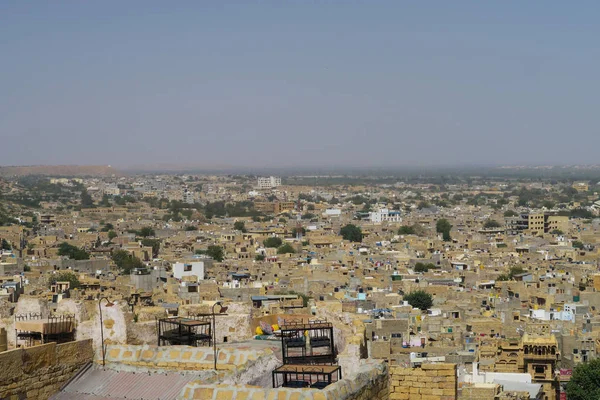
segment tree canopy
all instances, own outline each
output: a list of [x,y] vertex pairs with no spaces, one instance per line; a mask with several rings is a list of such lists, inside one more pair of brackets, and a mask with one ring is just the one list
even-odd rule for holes
[[234,229],[240,231],[244,233],[247,232],[244,221],[236,221],[234,224]]
[[567,399],[571,400],[593,400],[600,399],[600,378],[600,359],[592,359],[594,360],[577,365],[573,370],[572,376],[566,386]]
[[436,226],[436,232],[438,233],[442,233],[444,242],[445,241],[449,241],[451,240],[450,231],[452,227],[451,223],[446,219],[442,218],[437,221]]
[[431,263],[427,263],[427,264],[419,262],[418,261],[415,265],[414,270],[415,272],[420,273],[427,272],[431,269],[435,269],[437,268],[435,264]]
[[83,190],[80,195],[81,203],[82,208],[88,208],[93,207],[94,203],[92,198],[86,190]]
[[520,266],[511,266],[508,273],[505,273],[500,275],[495,279],[498,281],[508,281],[514,279],[515,276],[523,273],[527,271],[522,267]]
[[144,227],[137,231],[137,235],[141,236],[142,237],[146,237],[155,236],[155,231],[150,227]]
[[222,262],[224,260],[225,256],[223,247],[216,245],[211,245],[205,250],[196,250],[196,254],[203,254],[207,255],[212,258],[216,261],[218,262]]
[[489,219],[487,220],[486,220],[483,226],[483,227],[487,229],[492,228],[497,228],[501,227],[501,225],[498,221],[490,219]]
[[362,242],[363,237],[361,228],[357,226],[352,224],[348,224],[341,228],[340,233],[344,240],[347,240],[353,242]]
[[398,230],[398,234],[401,235],[408,235],[415,234],[415,230],[413,226],[402,225]]
[[146,265],[138,258],[134,256],[128,252],[124,250],[117,250],[112,254],[112,259],[123,274],[129,274],[136,268],[142,268]]
[[72,272],[60,272],[60,273],[53,275],[52,279],[51,280],[51,284],[56,284],[56,282],[69,282],[70,284],[70,289],[75,289],[81,286],[80,282],[77,276]]
[[408,294],[404,296],[404,300],[408,302],[412,307],[417,308],[421,310],[426,310],[430,308],[433,304],[433,299],[432,295],[422,290],[418,290]]
[[286,243],[282,245],[277,249],[277,254],[290,254],[295,253],[295,252],[294,248],[288,243]]
[[270,237],[264,240],[263,244],[268,248],[277,248],[281,246],[282,244],[282,239],[278,237],[273,237],[275,236],[271,237]]
[[89,253],[84,250],[72,245],[71,245],[66,242],[64,242],[59,245],[58,251],[58,255],[63,256],[67,256],[71,259],[78,260],[86,260],[90,258]]

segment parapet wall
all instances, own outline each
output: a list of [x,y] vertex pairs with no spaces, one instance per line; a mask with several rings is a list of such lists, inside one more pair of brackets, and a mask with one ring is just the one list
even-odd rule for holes
[[50,343],[23,349],[16,349],[0,353],[0,399],[13,397],[17,398],[38,399],[43,400],[47,399],[53,394],[59,391],[60,387],[73,377],[76,372],[92,360],[94,355],[91,340],[82,340],[62,344]]
[[424,364],[419,368],[390,367],[390,387],[389,400],[455,400],[457,397],[457,375],[456,364]]
[[194,382],[186,386],[178,398],[180,400],[189,400],[193,399],[212,400],[228,399],[232,400],[251,399],[303,400],[388,400],[389,386],[387,364],[377,361],[367,361],[360,366],[357,373],[352,376],[343,379],[321,390],[315,389],[289,389],[285,388],[267,389],[262,387],[246,385],[204,385],[200,382]]
[[[212,347],[171,346],[163,347],[146,345],[142,346],[128,345],[108,345],[106,353],[106,363],[122,366],[128,366],[134,369],[161,369],[187,371],[214,370],[214,355]],[[274,352],[270,349],[254,349],[250,348],[245,349],[241,348],[220,348],[217,352],[217,371],[233,371],[241,368],[250,362],[254,361],[261,357],[272,356]]]

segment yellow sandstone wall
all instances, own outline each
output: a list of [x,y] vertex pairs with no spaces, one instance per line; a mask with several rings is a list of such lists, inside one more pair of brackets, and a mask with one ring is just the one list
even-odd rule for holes
[[455,400],[457,397],[457,377],[456,364],[424,364],[419,368],[390,367],[390,381],[389,400]]
[[207,385],[200,382],[194,382],[186,386],[178,398],[180,400],[190,400],[194,399],[209,400],[388,400],[389,386],[387,364],[377,361],[366,361],[358,368],[358,372],[354,375],[334,383],[322,390],[314,389],[289,389],[285,388],[267,389],[261,387],[246,385]]
[[53,394],[59,391],[60,387],[73,377],[75,373],[93,359],[92,340],[83,340],[61,344],[51,343],[23,349],[16,349],[0,353],[0,399],[47,399]]

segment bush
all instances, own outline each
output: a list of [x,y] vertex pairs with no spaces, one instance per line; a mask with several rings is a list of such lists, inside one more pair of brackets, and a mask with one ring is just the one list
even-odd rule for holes
[[572,247],[580,250],[584,248],[584,246],[583,242],[576,240],[572,242]]
[[268,248],[277,248],[281,246],[282,244],[282,240],[278,237],[270,237],[265,240],[264,240],[263,244]]
[[362,234],[362,230],[358,226],[351,224],[349,224],[340,229],[340,234],[344,240],[347,240],[353,242],[362,242],[363,235]]
[[513,210],[506,210],[508,211],[504,212],[504,217],[513,217],[518,216],[518,213]]
[[255,256],[255,260],[258,261],[264,261],[266,257],[265,256],[264,254],[258,254]]
[[404,296],[404,300],[408,302],[412,307],[417,308],[421,310],[426,310],[430,308],[433,304],[433,299],[432,295],[422,290],[418,290],[410,293],[408,295]]

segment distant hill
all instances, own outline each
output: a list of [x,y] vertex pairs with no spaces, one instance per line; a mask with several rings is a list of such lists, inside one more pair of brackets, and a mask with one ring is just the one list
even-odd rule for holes
[[38,165],[36,166],[12,166],[0,167],[0,177],[35,175],[74,177],[83,177],[87,176],[92,177],[104,177],[123,174],[110,166],[76,165]]

